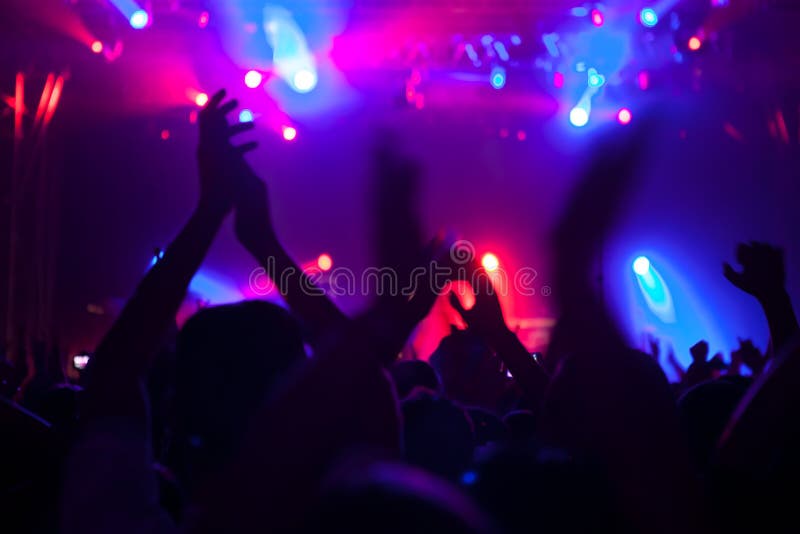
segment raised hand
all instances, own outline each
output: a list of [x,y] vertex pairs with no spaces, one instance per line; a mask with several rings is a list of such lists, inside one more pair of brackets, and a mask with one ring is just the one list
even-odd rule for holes
[[762,371],[766,363],[766,358],[751,340],[745,340],[739,339],[739,348],[731,353],[731,357],[743,363],[756,375]]
[[[266,271],[266,275],[273,281],[295,315],[303,321],[311,336],[310,343],[315,344],[322,338],[323,334],[346,322],[347,318],[324,293],[291,258],[281,244],[274,230],[267,186],[254,172],[243,156],[245,152],[255,147],[252,142],[236,148],[217,141],[216,147],[224,147],[215,154],[225,163],[229,180],[235,185],[235,233],[239,241]],[[237,134],[248,128],[234,126],[228,129],[228,136]],[[224,114],[227,110],[224,105],[221,110]]]
[[741,272],[736,271],[730,264],[724,263],[723,267],[725,277],[735,286],[743,291],[760,299],[768,298],[784,291],[786,277],[782,250],[765,243],[752,242],[747,244],[739,244],[737,248],[737,260],[742,268]]
[[690,353],[694,362],[704,363],[707,360],[709,352],[709,346],[707,342],[702,340],[693,345],[690,349]]
[[462,317],[470,329],[490,342],[507,333],[508,331],[498,297],[489,275],[481,266],[475,266],[472,271],[471,281],[478,287],[472,287],[475,295],[475,304],[469,311],[463,307],[456,293],[450,293],[450,302],[453,307]]
[[660,358],[660,340],[652,334],[647,334],[647,340],[650,351],[650,354],[657,363]]
[[226,215],[232,208],[240,185],[236,179],[240,174],[239,170],[243,162],[242,155],[258,146],[255,142],[249,142],[239,146],[232,146],[231,139],[236,135],[252,129],[255,125],[251,122],[242,123],[231,126],[225,116],[238,106],[236,99],[222,103],[226,93],[221,90],[213,95],[205,107],[200,111],[198,120],[200,133],[197,153],[200,175],[200,190],[199,209],[215,214]]
[[777,352],[798,332],[798,324],[791,301],[785,288],[786,275],[782,249],[764,243],[752,242],[747,244],[740,244],[737,248],[737,260],[742,267],[740,273],[727,263],[723,264],[724,276],[736,287],[757,298],[763,309],[768,321],[773,350]]
[[543,368],[536,361],[511,330],[507,327],[499,300],[489,274],[480,265],[473,265],[470,281],[475,297],[475,305],[469,311],[463,307],[455,293],[450,293],[450,302],[454,309],[462,316],[468,327],[481,337],[496,353],[513,375],[515,380],[524,393],[531,407],[538,408],[550,378]]
[[241,156],[236,167],[237,173],[237,181],[239,185],[236,202],[235,231],[238,240],[251,254],[258,258],[275,253],[280,247],[279,242],[273,227],[267,185],[259,178],[255,174]]

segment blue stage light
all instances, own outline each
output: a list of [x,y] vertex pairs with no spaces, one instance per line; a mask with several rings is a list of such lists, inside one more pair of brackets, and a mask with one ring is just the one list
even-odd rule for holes
[[594,88],[598,88],[603,86],[605,82],[605,77],[598,73],[597,69],[589,68],[588,73],[587,83],[589,87]]
[[132,28],[137,29],[143,29],[148,25],[149,21],[149,14],[144,10],[140,9],[133,12],[130,17],[129,21]]
[[589,118],[589,112],[584,107],[576,106],[570,111],[569,116],[569,120],[572,125],[576,127],[581,127],[585,126],[588,122]]
[[305,93],[312,91],[316,86],[318,81],[316,72],[309,68],[304,68],[297,71],[294,75],[291,81],[291,85],[296,92]]
[[244,109],[240,112],[239,117],[239,121],[243,123],[248,122],[252,122],[254,119],[253,113],[248,109]]
[[634,260],[633,265],[633,269],[636,274],[642,276],[646,275],[649,271],[650,267],[650,262],[648,258],[644,256],[639,256]]
[[499,66],[493,68],[491,74],[490,81],[492,86],[496,89],[501,89],[505,86],[506,82],[506,72],[504,68]]
[[643,25],[650,28],[656,26],[658,22],[658,16],[655,10],[651,8],[643,8],[640,13],[640,20]]
[[633,269],[636,274],[637,281],[646,303],[651,312],[664,323],[673,323],[677,320],[672,297],[668,287],[665,281],[661,275],[652,265],[648,258],[644,256],[638,256],[633,263]]

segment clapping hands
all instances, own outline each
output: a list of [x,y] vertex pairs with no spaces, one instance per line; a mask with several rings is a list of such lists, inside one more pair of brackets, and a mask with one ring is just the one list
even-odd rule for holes
[[242,169],[245,164],[242,155],[258,147],[254,141],[235,146],[230,142],[234,136],[250,130],[254,127],[253,123],[242,123],[230,125],[226,117],[239,104],[235,99],[223,103],[226,94],[224,90],[220,90],[212,96],[208,103],[199,113],[199,124],[200,136],[197,154],[200,174],[200,191],[199,210],[218,216],[226,216],[231,210],[242,186]]

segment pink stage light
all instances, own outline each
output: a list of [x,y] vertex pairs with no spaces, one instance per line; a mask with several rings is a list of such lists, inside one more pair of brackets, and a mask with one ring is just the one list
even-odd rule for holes
[[555,72],[553,76],[553,83],[555,87],[559,89],[564,87],[564,77],[563,73],[559,72]]
[[207,94],[205,93],[199,93],[195,98],[195,102],[198,107],[202,107],[206,105],[208,102],[209,98]]
[[603,13],[596,9],[593,9],[591,13],[591,22],[597,27],[601,27],[604,23],[604,18]]
[[297,131],[293,126],[285,126],[282,131],[283,138],[287,141],[292,141],[296,139],[297,135]]
[[650,80],[648,71],[640,71],[637,76],[638,84],[641,90],[647,90],[649,87]]
[[93,53],[98,54],[102,52],[104,47],[103,48],[103,43],[100,41],[96,40],[91,43],[91,49]]
[[206,28],[208,26],[210,19],[209,12],[205,11],[200,14],[200,15],[198,19],[198,27],[202,29]]
[[263,81],[263,77],[261,73],[255,70],[251,70],[246,73],[244,80],[245,84],[248,88],[255,89],[259,87]]
[[626,125],[630,123],[632,119],[632,115],[630,111],[626,107],[619,110],[617,115],[617,119],[620,124]]
[[320,270],[325,271],[329,271],[333,265],[333,261],[330,255],[326,254],[321,254],[317,260],[317,265]]
[[693,36],[689,39],[688,44],[688,48],[693,51],[696,51],[700,49],[702,45],[702,42],[700,38],[696,36]]

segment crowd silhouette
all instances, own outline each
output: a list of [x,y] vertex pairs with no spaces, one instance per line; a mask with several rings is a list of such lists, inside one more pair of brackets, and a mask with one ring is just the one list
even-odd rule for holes
[[[770,345],[763,355],[750,340],[742,340],[728,363],[701,339],[691,350],[692,365],[683,370],[672,349],[664,347],[680,381],[670,384],[660,366],[662,343],[651,338],[649,353],[628,347],[589,281],[595,250],[623,209],[646,134],[645,123],[597,152],[553,233],[558,319],[547,354],[535,359],[507,325],[491,279],[477,262],[468,268],[475,303],[469,307],[456,291],[441,296],[423,275],[412,295],[378,295],[368,310],[352,318],[342,313],[293,262],[273,228],[267,187],[244,159],[255,143],[234,144],[253,123],[229,123],[226,116],[238,106],[220,90],[199,113],[199,198],[196,208],[160,260],[147,273],[94,353],[78,384],[67,384],[55,344],[34,343],[4,357],[1,386],[3,433],[0,463],[3,532],[126,533],[163,532],[347,532],[580,533],[797,532],[800,524],[794,513],[800,464],[800,364],[798,324],[787,292],[783,253],[765,243],[742,243],[735,252],[737,268],[725,262],[721,275],[760,304],[769,323]],[[424,239],[413,205],[420,169],[385,136],[375,150],[377,263],[409,280],[423,265],[451,263],[449,238]],[[274,280],[290,270],[297,274],[279,286],[286,308],[261,300],[199,310],[178,332],[174,319],[189,286],[225,219],[234,214],[236,238]],[[397,358],[409,338],[438,298],[447,299],[467,329],[454,328],[427,362]]]

